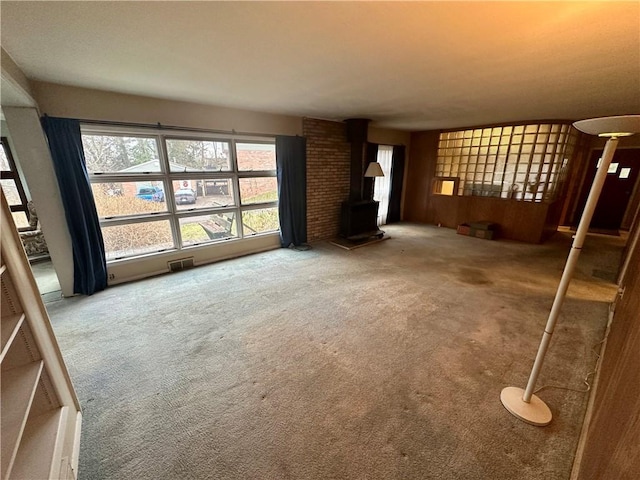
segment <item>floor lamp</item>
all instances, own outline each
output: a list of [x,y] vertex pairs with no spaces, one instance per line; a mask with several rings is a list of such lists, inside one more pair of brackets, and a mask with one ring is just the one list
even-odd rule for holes
[[579,256],[612,159],[620,137],[629,136],[640,132],[640,115],[626,115],[583,120],[574,123],[574,127],[585,133],[608,138],[600,164],[598,168],[580,221],[571,248],[543,334],[526,388],[507,387],[502,390],[500,398],[503,405],[509,412],[524,422],[538,426],[545,426],[551,422],[552,414],[548,406],[538,397],[533,393],[560,311],[564,299]]

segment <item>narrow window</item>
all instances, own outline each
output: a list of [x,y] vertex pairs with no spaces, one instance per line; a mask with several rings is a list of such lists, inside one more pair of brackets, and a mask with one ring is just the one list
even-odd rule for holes
[[11,211],[16,227],[20,230],[26,230],[30,228],[26,194],[11,151],[6,137],[0,137],[0,182]]

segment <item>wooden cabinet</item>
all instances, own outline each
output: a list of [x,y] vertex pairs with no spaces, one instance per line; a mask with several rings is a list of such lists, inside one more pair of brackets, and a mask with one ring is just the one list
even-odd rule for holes
[[39,293],[3,192],[1,196],[0,255],[1,284],[0,299],[1,320],[0,333],[1,342],[0,349],[0,479],[56,479],[71,480],[76,478],[78,459],[81,418],[80,407],[53,333],[47,313]]

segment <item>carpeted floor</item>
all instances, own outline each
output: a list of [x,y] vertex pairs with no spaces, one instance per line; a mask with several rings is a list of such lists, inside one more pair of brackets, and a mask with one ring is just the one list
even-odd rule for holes
[[[309,251],[277,250],[114,287],[91,297],[66,299],[46,305],[82,405],[84,414],[79,471],[79,479],[468,479],[568,479],[587,401],[587,394],[548,388],[538,393],[551,407],[555,420],[546,428],[533,427],[516,420],[502,406],[498,397],[504,385],[524,386],[568,251],[571,235],[559,233],[543,246],[457,236],[454,230],[421,225],[401,224],[384,228],[393,239],[350,251],[320,242]],[[596,364],[592,347],[603,338],[609,303],[617,290],[612,283],[622,247],[620,238],[589,235],[539,382],[583,389],[582,379]]]

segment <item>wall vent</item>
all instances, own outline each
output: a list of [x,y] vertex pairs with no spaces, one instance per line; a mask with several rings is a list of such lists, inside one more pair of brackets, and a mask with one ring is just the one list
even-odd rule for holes
[[173,261],[168,262],[169,271],[174,272],[179,271],[190,268],[194,267],[194,261],[192,256],[187,258],[181,259]]

